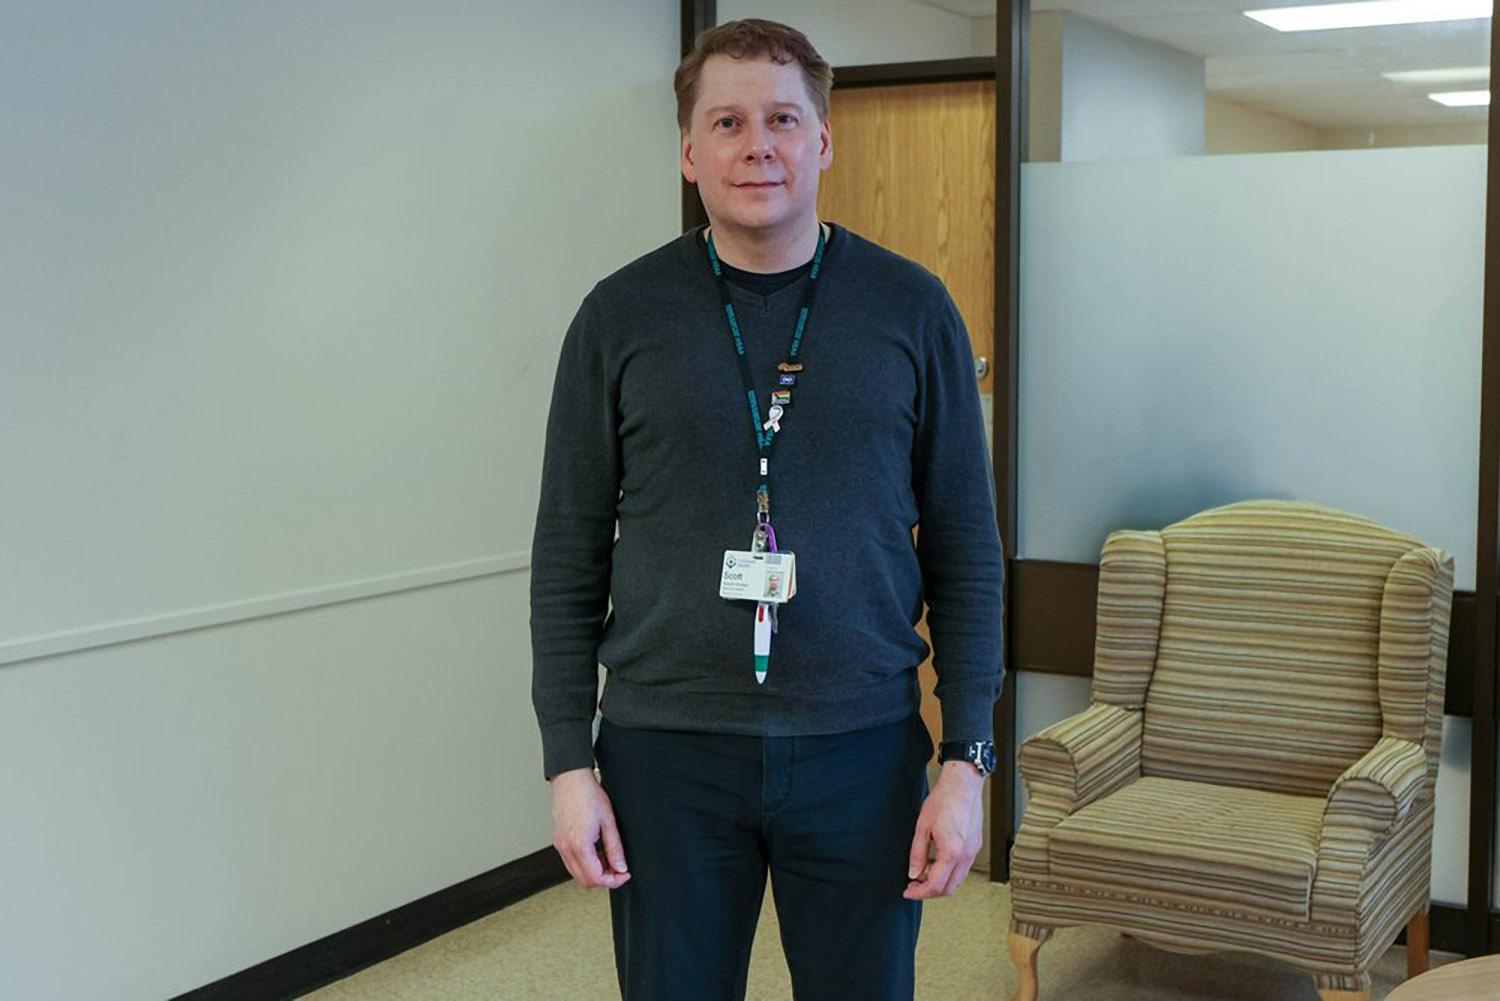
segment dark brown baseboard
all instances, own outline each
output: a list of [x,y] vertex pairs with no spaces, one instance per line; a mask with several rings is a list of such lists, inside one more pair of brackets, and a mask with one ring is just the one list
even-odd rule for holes
[[567,873],[556,851],[549,847],[204,986],[180,995],[172,1001],[290,1001],[567,880]]
[[[1467,955],[1469,950],[1465,927],[1468,912],[1462,906],[1433,903],[1430,913],[1430,947],[1435,950]],[[1500,952],[1500,912],[1492,912],[1490,916],[1489,949],[1491,953]],[[1397,941],[1404,944],[1404,931]]]

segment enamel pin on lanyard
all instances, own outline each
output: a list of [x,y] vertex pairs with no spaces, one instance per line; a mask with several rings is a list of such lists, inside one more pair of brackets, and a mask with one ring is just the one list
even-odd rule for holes
[[756,522],[749,551],[726,550],[721,568],[720,597],[732,600],[752,600],[757,603],[753,637],[754,670],[757,682],[763,684],[768,670],[772,635],[777,631],[777,607],[796,593],[796,566],[794,553],[780,551],[770,513],[769,471],[770,458],[804,366],[799,357],[826,246],[826,239],[820,222],[817,245],[809,275],[809,282],[786,359],[777,366],[777,386],[771,393],[771,403],[764,420],[745,351],[743,338],[711,233],[707,237],[707,253],[718,286],[745,389],[756,446],[759,483],[756,496]]

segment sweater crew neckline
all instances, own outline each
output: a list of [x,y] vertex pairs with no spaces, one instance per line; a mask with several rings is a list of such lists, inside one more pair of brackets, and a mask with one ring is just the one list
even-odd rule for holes
[[[754,303],[763,304],[791,289],[804,288],[809,279],[811,259],[797,267],[783,272],[769,274],[743,271],[721,260],[732,295],[745,298]],[[683,234],[680,242],[691,266],[698,268],[711,287],[715,281],[711,263],[708,257],[704,235],[709,224],[704,223]],[[819,282],[827,282],[826,272],[837,267],[847,240],[847,232],[835,222],[821,220],[830,228],[825,243],[823,263],[820,268]],[[731,275],[751,275],[747,285],[736,282]],[[781,285],[767,290],[762,289],[774,280],[781,280]]]

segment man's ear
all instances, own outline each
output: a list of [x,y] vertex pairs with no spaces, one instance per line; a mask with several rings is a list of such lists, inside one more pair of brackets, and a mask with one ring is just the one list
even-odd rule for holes
[[833,155],[833,147],[831,131],[831,122],[825,119],[821,125],[820,134],[820,148],[818,160],[820,169],[825,170],[831,166]]
[[683,132],[680,165],[681,171],[685,179],[690,183],[696,184],[696,170],[693,160],[693,150],[690,136],[687,132]]

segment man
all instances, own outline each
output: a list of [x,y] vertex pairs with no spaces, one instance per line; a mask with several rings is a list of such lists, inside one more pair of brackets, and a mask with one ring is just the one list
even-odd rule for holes
[[[981,844],[983,779],[993,765],[991,713],[1001,677],[1001,556],[987,453],[967,333],[941,282],[919,267],[815,215],[819,175],[832,161],[828,66],[799,31],[752,19],[708,30],[676,71],[682,174],[697,187],[710,221],[602,280],[585,299],[564,341],[549,421],[532,575],[533,692],[554,803],[554,843],[578,883],[610,890],[617,968],[625,999],[740,999],[768,871],[798,999],[911,999],[921,901],[956,891]],[[933,747],[918,713],[917,668],[928,651],[915,629],[926,598],[945,727],[941,776],[927,796],[925,770]],[[607,668],[598,741],[591,747],[598,663]]]

